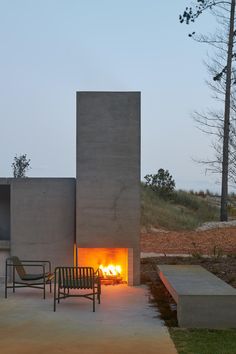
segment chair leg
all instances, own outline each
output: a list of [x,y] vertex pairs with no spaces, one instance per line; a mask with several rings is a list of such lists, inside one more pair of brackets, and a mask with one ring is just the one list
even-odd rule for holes
[[95,312],[95,288],[93,291],[93,312]]
[[101,302],[101,284],[102,283],[98,282],[97,291],[97,298],[99,305]]
[[13,266],[13,293],[15,293],[15,266]]
[[60,303],[60,287],[58,282],[58,286],[57,284],[58,288],[57,294],[58,298],[58,303]]
[[5,275],[5,298],[7,298],[7,264],[6,262]]
[[54,313],[56,310],[56,296],[57,292],[56,289],[57,291],[56,286],[56,278],[55,276],[54,283]]
[[98,305],[99,304],[101,303],[100,294],[99,292],[97,297],[98,301]]
[[[50,293],[52,293],[52,282],[50,278]],[[49,262],[49,271],[51,277],[51,262]]]
[[43,297],[45,300],[46,296],[46,280],[44,275],[44,279],[43,290]]

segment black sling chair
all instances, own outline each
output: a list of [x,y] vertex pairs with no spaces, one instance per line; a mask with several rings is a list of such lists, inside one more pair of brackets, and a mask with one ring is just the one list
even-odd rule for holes
[[[6,260],[5,283],[5,298],[7,298],[7,289],[13,289],[14,293],[16,288],[31,287],[29,288],[43,289],[43,298],[45,299],[46,288],[46,284],[50,284],[50,292],[52,292],[51,282],[55,275],[51,271],[51,265],[50,261],[21,260],[17,256],[12,256]],[[36,267],[40,268],[40,273],[33,274],[26,272],[25,267]],[[12,285],[8,285],[8,275],[11,275],[10,268],[12,271]],[[16,271],[17,273],[19,279],[16,279]],[[46,267],[48,268],[46,272]]]

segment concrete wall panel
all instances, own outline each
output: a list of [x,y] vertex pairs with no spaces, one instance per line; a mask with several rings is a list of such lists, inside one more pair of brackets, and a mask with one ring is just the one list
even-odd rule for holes
[[73,248],[75,236],[75,179],[71,178],[27,178],[25,179],[12,179],[11,184],[11,254],[16,255],[24,259],[49,259],[52,263],[53,267],[60,265],[73,265]]

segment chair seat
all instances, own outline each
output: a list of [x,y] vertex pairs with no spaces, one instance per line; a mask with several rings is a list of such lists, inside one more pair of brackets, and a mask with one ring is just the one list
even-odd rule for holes
[[[44,275],[42,274],[25,274],[22,278],[23,281],[27,281],[40,280],[44,278]],[[53,274],[51,273],[45,273],[46,280],[52,280],[53,278]]]

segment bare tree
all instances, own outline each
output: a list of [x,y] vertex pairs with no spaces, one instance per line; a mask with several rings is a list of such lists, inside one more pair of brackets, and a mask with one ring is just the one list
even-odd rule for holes
[[[188,35],[199,42],[206,43],[217,49],[222,53],[217,57],[223,59],[219,61],[215,57],[215,63],[218,70],[213,76],[213,80],[220,83],[219,87],[212,86],[218,93],[218,94],[223,92],[223,112],[222,116],[215,112],[207,116],[200,117],[200,121],[204,123],[205,127],[212,128],[216,128],[219,139],[215,146],[215,148],[219,154],[213,166],[217,163],[221,163],[221,168],[219,172],[221,172],[221,210],[220,217],[221,221],[227,221],[228,217],[227,207],[228,191],[228,183],[230,171],[229,165],[230,155],[229,147],[230,143],[230,136],[232,136],[232,130],[230,130],[231,117],[232,113],[232,86],[235,82],[234,78],[234,71],[232,63],[235,58],[235,54],[233,53],[235,30],[235,0],[227,1],[205,0],[196,0],[197,3],[194,7],[186,8],[183,14],[179,18],[180,22],[188,24],[195,21],[200,15],[207,11],[211,12],[226,30],[226,34],[225,36],[220,33],[216,33],[215,35],[198,35],[194,32]],[[221,54],[225,52],[225,56]]]

